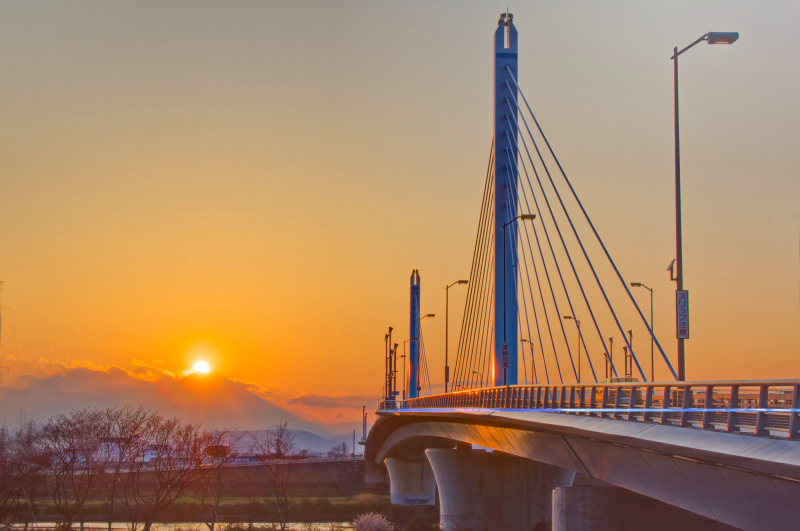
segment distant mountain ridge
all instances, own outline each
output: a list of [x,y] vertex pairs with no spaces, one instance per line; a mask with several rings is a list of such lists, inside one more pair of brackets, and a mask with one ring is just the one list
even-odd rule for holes
[[[295,438],[295,446],[296,450],[307,450],[313,453],[321,453],[325,455],[335,446],[340,446],[343,442],[347,444],[348,452],[352,452],[353,440],[352,432],[347,435],[336,435],[328,437],[324,437],[315,433],[306,430],[292,429],[291,431]],[[253,449],[252,435],[257,436],[263,434],[265,430],[256,430],[258,431],[240,432],[242,437],[237,446],[239,452],[251,453]],[[356,441],[360,440],[361,435],[357,433]],[[362,453],[361,449],[357,447],[356,453]]]
[[[40,419],[88,406],[109,407],[129,405],[142,406],[166,417],[177,417],[190,422],[200,422],[211,428],[228,428],[240,430],[264,429],[281,420],[289,421],[291,429],[306,430],[328,436],[355,428],[359,423],[347,423],[328,426],[302,419],[292,412],[250,392],[247,384],[213,374],[203,375],[194,374],[177,379],[166,376],[156,381],[141,380],[114,366],[106,371],[79,367],[70,369],[63,373],[43,378],[26,378],[26,387],[19,389],[4,388],[0,397],[0,423],[14,423],[26,418]],[[309,444],[316,447],[324,443],[309,440]]]

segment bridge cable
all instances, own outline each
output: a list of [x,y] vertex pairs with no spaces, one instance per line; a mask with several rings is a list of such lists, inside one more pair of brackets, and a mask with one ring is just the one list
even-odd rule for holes
[[[563,247],[570,265],[571,269],[581,291],[584,301],[592,319],[599,337],[605,350],[604,337],[600,329],[580,278],[553,211],[537,170],[531,158],[530,152],[523,135],[522,139],[525,150],[531,164],[531,168],[537,180],[552,221]],[[548,231],[532,186],[524,159],[521,159],[525,176],[532,194],[533,200],[542,222],[548,244],[572,315],[576,315],[569,293],[566,287],[564,278],[559,265]],[[597,381],[596,374],[591,360],[583,333],[583,329],[579,328],[579,341],[583,344],[593,377]],[[616,369],[611,361],[612,370],[616,375]],[[523,194],[527,198],[524,186],[523,187]],[[606,354],[606,358],[610,360],[610,355]],[[535,235],[536,230],[534,225]]]
[[492,351],[492,344],[489,340],[491,333],[491,326],[493,318],[493,307],[492,302],[493,298],[494,270],[492,266],[494,251],[494,190],[495,184],[493,171],[492,189],[489,198],[490,203],[487,211],[486,236],[484,248],[483,262],[484,278],[481,295],[478,328],[476,336],[477,344],[468,371],[469,388],[473,388],[478,385],[478,375],[480,375],[480,386],[482,387],[486,373],[484,369],[487,359],[491,359]]
[[487,168],[485,183],[473,256],[468,288],[467,301],[465,305],[458,345],[453,381],[454,385],[464,381],[464,377],[462,367],[466,365],[467,343],[474,328],[472,324],[472,316],[477,292],[479,281],[477,274],[479,267],[480,254],[479,247],[482,243],[482,226],[485,222],[485,210],[487,206],[487,196],[491,187],[493,162],[494,141],[492,140]]
[[[521,292],[523,300],[523,308],[525,315],[525,319],[528,335],[527,341],[530,347],[530,357],[532,366],[533,376],[532,383],[538,384],[538,374],[536,368],[534,350],[528,312],[527,302],[525,296],[525,292],[524,287],[518,291]],[[519,329],[520,336],[522,336],[522,315],[518,313]],[[527,277],[527,265],[524,260],[524,255],[522,260],[520,260],[525,266]],[[521,280],[522,276],[522,268],[519,269],[520,280],[520,284],[522,284]],[[522,347],[523,359],[523,366],[524,364],[524,347]],[[528,275],[528,284],[530,289],[530,279]],[[533,301],[531,301],[534,310],[535,312],[535,306],[533,306]],[[526,374],[526,384],[527,382],[527,372]],[[524,246],[523,248],[523,255],[524,253]]]
[[[519,255],[515,252],[518,248],[518,229],[516,222],[509,226],[511,234],[507,236],[511,241],[512,249],[511,266],[514,271],[514,292],[518,295],[520,291],[518,279],[521,275],[521,270],[518,266],[520,260],[514,261],[514,257]],[[527,368],[525,358],[524,348],[522,348],[522,353],[523,373],[525,377],[525,382],[527,385]],[[518,318],[519,337],[521,338],[522,334],[521,316],[518,310],[517,314]],[[509,214],[507,219],[511,219],[512,214],[510,204],[510,197],[509,201],[506,205],[506,210]],[[522,290],[523,294],[523,307],[527,318],[527,308],[524,302],[524,290]],[[531,360],[533,364],[533,357],[531,354]],[[530,335],[529,324],[528,331]],[[506,191],[508,197],[508,189]],[[519,307],[518,302],[516,307]],[[504,233],[504,240],[506,236]]]
[[[555,266],[570,309],[571,315],[575,316],[576,314],[563,277],[560,266],[553,247],[537,200],[530,180],[528,171],[523,158],[519,158],[527,180],[531,189],[531,194],[548,243]],[[553,295],[553,300],[556,310],[559,323],[560,323],[562,332],[573,367],[576,381],[578,381],[578,376],[575,370],[574,361],[572,361],[572,356],[564,327],[563,322],[560,318],[561,314],[555,297],[549,275],[545,266],[545,270],[550,288]],[[590,357],[589,356],[585,341],[582,331],[579,326],[579,340],[583,343],[586,354],[594,380],[597,382],[596,374]],[[524,185],[521,186],[525,202],[529,212],[530,212],[530,207]],[[537,233],[536,228],[534,223],[533,227],[540,253],[542,252]],[[577,272],[573,266],[572,268],[579,285],[582,290],[582,285],[578,276]],[[562,237],[562,244],[564,244],[565,251],[570,262],[572,264],[571,258]],[[561,234],[554,216],[552,216],[552,209],[551,212],[551,216],[559,234]],[[522,138],[526,153],[530,156],[524,137]],[[542,188],[542,192],[545,200],[549,208],[549,202]],[[586,297],[584,297],[590,312],[593,315],[591,308]],[[538,178],[538,174],[531,161],[532,169]],[[506,132],[509,142],[511,141],[510,135]],[[522,174],[518,172],[520,176],[520,184],[522,184],[521,179]],[[518,151],[519,149],[518,144],[514,138]],[[543,264],[545,259],[542,253],[542,257]],[[527,225],[525,225],[526,234],[527,236]],[[512,163],[510,157],[508,162]],[[512,162],[516,165],[516,160]],[[603,337],[601,333],[600,335],[601,339]],[[600,332],[598,326],[598,333]]]
[[[535,226],[533,225],[534,232],[541,257],[543,266],[553,302],[556,312],[556,321],[559,323],[572,367],[576,382],[578,380],[577,373],[567,338],[563,323],[560,317],[561,313],[559,309],[553,286],[550,277],[549,272],[538,237]],[[552,333],[552,329],[544,300],[542,298],[542,303],[545,310],[545,317],[549,332],[552,345],[561,383],[563,383],[563,378],[558,357],[558,353]],[[526,204],[530,212],[527,195],[525,195]],[[558,264],[554,254],[553,257],[558,269]],[[528,235],[528,243],[530,248],[530,240]],[[527,226],[525,226],[526,236],[527,234]],[[541,220],[541,214],[539,216]]]
[[469,361],[465,368],[465,381],[468,388],[473,388],[473,374],[477,374],[486,355],[486,347],[484,338],[488,336],[489,321],[491,317],[491,309],[486,301],[491,299],[493,271],[490,265],[493,252],[493,225],[492,221],[494,216],[494,173],[493,168],[490,174],[489,190],[485,212],[484,228],[481,245],[479,249],[480,273],[478,288],[476,292],[476,301],[478,309],[473,326],[473,339],[470,349]]
[[430,377],[425,349],[421,323],[420,324],[420,333],[419,337],[420,349],[420,377],[418,380],[421,388],[421,392],[427,395],[431,395],[431,390]]
[[[560,381],[563,383],[560,367],[549,321],[549,317],[542,289],[542,284],[536,264],[530,242],[527,226],[524,226],[528,248],[528,252],[533,268],[537,286],[539,293],[543,311],[545,315],[545,321],[548,326],[548,331],[553,349],[553,354],[556,361]],[[523,259],[522,262],[525,267],[531,301],[531,305],[533,309],[535,322],[544,366],[546,379],[548,384],[550,383],[540,326],[532,289],[532,285],[528,268],[527,261]],[[533,227],[541,257],[543,258],[535,226]],[[523,256],[526,248],[523,245]],[[542,264],[546,269],[546,263]]]
[[[539,158],[548,177],[565,215],[567,219],[593,275],[598,286],[619,330],[622,335],[624,340],[644,382],[648,382],[637,358],[634,353],[633,349],[613,308],[600,279],[588,254],[565,206],[562,198],[556,187],[549,170],[544,160],[536,142],[532,134],[525,118],[524,114],[521,114],[523,121]],[[560,229],[557,228],[559,234],[566,251],[566,245],[563,240]],[[540,187],[543,186],[539,181]],[[605,350],[605,341],[603,344]],[[545,192],[542,187],[543,194]],[[510,85],[507,85],[510,90]],[[512,98],[515,98],[512,93]],[[550,215],[553,215],[552,210]],[[523,143],[525,143],[523,136]]]
[[[525,268],[526,277],[528,281],[528,289],[531,300],[531,306],[533,311],[539,342],[545,373],[547,383],[550,383],[544,351],[544,345],[542,341],[538,316],[532,290],[532,284],[529,273],[527,262],[524,258],[525,249],[522,245],[523,257],[521,261]],[[522,290],[523,298],[523,305],[525,312],[526,325],[528,330],[529,342],[531,346],[531,358],[534,359],[533,343],[530,339],[531,338],[530,327],[530,322],[527,310],[527,303],[525,297],[525,289]],[[530,253],[532,263],[533,263],[538,286],[541,295],[541,287],[532,253]],[[528,245],[530,250],[530,242],[528,237]],[[526,233],[527,238],[527,228],[525,228]],[[535,361],[534,363],[534,372],[535,370]],[[538,384],[538,376],[537,381]]]
[[[557,349],[554,341],[553,332],[550,322],[549,316],[542,291],[541,290],[541,284],[537,273],[537,281],[539,284],[539,290],[542,302],[542,307],[545,314],[545,319],[547,326],[551,344],[553,350],[553,354],[557,369],[560,383],[564,383],[562,372],[560,367],[560,363],[558,355],[558,349]],[[547,265],[543,261],[543,265],[549,282],[549,273],[547,273]],[[555,303],[555,298],[551,283],[550,285],[551,294]],[[533,257],[532,252],[530,254],[535,269],[535,262],[533,262]],[[528,239],[528,243],[529,251],[531,251],[529,238]],[[528,280],[529,288],[531,283],[529,276]],[[527,271],[527,263],[523,261]],[[524,227],[527,236],[527,226]],[[557,303],[556,305],[556,311],[558,312]],[[524,245],[523,247],[523,256],[524,254]],[[537,327],[539,326],[537,320]],[[544,360],[544,353],[543,358]]]
[[[523,145],[531,163],[531,168],[539,184],[550,215],[570,264],[572,270],[582,294],[586,305],[592,319],[601,341],[605,349],[604,336],[600,330],[587,296],[584,290],[578,274],[555,217],[535,166],[532,161],[526,141],[522,136]],[[554,249],[537,200],[530,179],[524,159],[521,160],[523,168],[539,217],[542,222],[549,248],[557,269],[572,315],[576,315],[557,260]],[[579,329],[579,337],[585,348],[586,344],[582,329]],[[523,192],[527,204],[527,195],[523,186]],[[588,358],[594,376],[594,370],[590,358]],[[612,363],[612,369],[615,375],[616,370]],[[610,355],[606,352],[607,359],[610,359]],[[534,225],[534,232],[536,236],[536,230]],[[537,235],[537,244],[539,243]]]
[[[523,93],[519,86],[517,81],[510,69],[506,66],[508,70],[534,121],[536,126],[539,131],[568,186],[603,250],[632,303],[636,309],[642,321],[658,348],[669,368],[676,380],[678,377],[664,351],[633,296],[604,244],[576,193],[561,164],[542,130]],[[634,359],[643,377],[644,375],[634,355]],[[626,339],[626,341],[632,354],[632,348]]]
[[[606,354],[606,358],[610,361],[613,373],[617,376],[617,372],[606,346],[603,335],[589,301],[570,254],[563,236],[556,220],[553,210],[533,161],[524,136],[522,136],[522,142],[529,160],[531,164],[531,168],[538,183],[551,218],[563,247],[572,270],[579,287],[582,295]],[[528,173],[523,161],[523,166],[529,186],[533,195],[533,199],[541,219],[541,210],[536,199]],[[563,277],[558,266],[551,240],[545,226],[545,234],[556,264],[563,285],[565,286]],[[594,270],[585,252],[583,253],[589,263],[590,267]],[[569,304],[574,316],[575,315],[571,302],[568,298]],[[578,335],[583,339],[582,329]],[[515,117],[515,122],[518,128],[518,124]],[[599,281],[595,274],[596,280]],[[583,341],[585,347],[585,340],[583,340]],[[548,171],[545,166],[545,171]],[[523,122],[525,121],[523,115]],[[536,146],[534,141],[534,147]]]

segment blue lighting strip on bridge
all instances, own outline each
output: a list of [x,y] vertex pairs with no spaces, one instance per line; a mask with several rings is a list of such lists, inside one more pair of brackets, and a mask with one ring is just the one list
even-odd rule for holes
[[510,412],[535,412],[558,413],[652,413],[679,413],[683,412],[706,413],[761,413],[800,413],[800,409],[752,408],[716,408],[712,409],[700,408],[676,408],[672,409],[654,408],[637,408],[633,409],[623,408],[574,408],[570,409],[550,408],[525,409],[521,408],[500,408],[496,409],[486,408],[415,408],[413,409],[393,409],[380,411],[411,413],[417,412],[434,413],[445,413],[462,412],[477,413]]

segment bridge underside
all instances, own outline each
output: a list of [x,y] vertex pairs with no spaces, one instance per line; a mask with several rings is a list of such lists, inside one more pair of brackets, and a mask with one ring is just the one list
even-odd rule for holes
[[456,442],[466,442],[569,470],[616,485],[703,516],[743,529],[786,528],[787,524],[800,521],[800,442],[754,437],[741,434],[716,433],[688,428],[626,422],[620,420],[530,411],[472,410],[412,410],[383,415],[372,429],[366,446],[367,458],[379,464],[387,457],[417,454],[427,448],[452,448]]

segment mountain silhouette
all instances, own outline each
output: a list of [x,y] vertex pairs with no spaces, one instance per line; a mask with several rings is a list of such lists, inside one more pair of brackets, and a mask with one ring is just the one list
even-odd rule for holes
[[200,422],[211,428],[263,429],[280,420],[288,420],[293,427],[313,430],[318,427],[312,423],[300,421],[296,415],[250,392],[247,385],[215,374],[192,374],[179,379],[165,376],[154,382],[136,378],[120,368],[112,367],[105,371],[79,367],[44,378],[26,378],[22,389],[2,389],[0,396],[0,422],[11,423],[27,418],[41,419],[89,406],[104,407],[132,405],[145,407],[167,417],[178,417],[185,421]]

